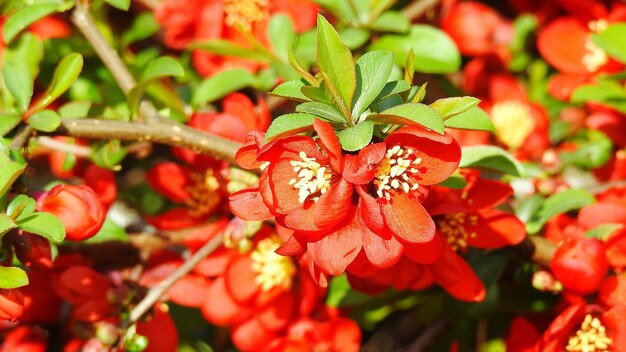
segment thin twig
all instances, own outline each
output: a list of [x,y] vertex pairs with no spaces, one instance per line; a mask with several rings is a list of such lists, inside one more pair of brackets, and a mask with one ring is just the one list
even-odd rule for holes
[[213,252],[222,244],[223,238],[222,234],[217,234],[188,259],[185,263],[169,276],[158,284],[150,289],[147,294],[130,312],[127,320],[122,325],[123,329],[137,322],[158,300],[180,279],[188,273],[203,259]]
[[36,142],[40,145],[46,148],[70,154],[81,157],[88,157],[92,154],[92,150],[90,147],[62,142],[50,137],[44,136],[36,138]]
[[28,126],[25,126],[19,131],[16,134],[9,145],[10,149],[16,150],[20,149],[27,143],[30,136],[33,130],[32,127]]
[[410,20],[414,20],[420,17],[429,9],[438,4],[439,0],[418,0],[414,1],[402,10],[405,16],[409,18]]
[[149,141],[190,149],[198,153],[209,155],[228,161],[233,162],[237,150],[241,145],[236,142],[183,125],[175,124],[147,123],[100,119],[62,119],[61,125],[56,132],[76,137],[92,139],[115,139],[131,141]]

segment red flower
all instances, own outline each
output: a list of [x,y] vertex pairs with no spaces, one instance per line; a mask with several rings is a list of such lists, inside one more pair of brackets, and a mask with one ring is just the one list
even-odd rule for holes
[[513,34],[512,22],[504,18],[495,10],[481,3],[472,1],[465,1],[453,4],[443,18],[441,24],[443,30],[450,35],[457,45],[462,55],[475,56],[496,55],[500,57],[503,61],[507,61],[510,54],[508,46]]
[[560,99],[566,100],[578,86],[589,81],[593,76],[600,72],[610,72],[619,71],[623,66],[608,57],[604,51],[593,43],[591,39],[591,34],[601,32],[607,28],[610,23],[623,21],[626,17],[626,13],[624,5],[616,3],[610,12],[600,1],[591,0],[586,2],[564,1],[559,2],[570,14],[569,16],[561,17],[551,22],[538,33],[537,45],[540,53],[545,60],[562,73],[552,79],[549,86],[550,93]]
[[53,282],[56,278],[52,272],[46,271],[28,271],[29,285],[19,288],[24,298],[24,312],[20,320],[21,323],[29,324],[54,324],[58,322],[60,318],[62,300],[55,294],[53,287]]
[[583,295],[592,293],[597,290],[608,271],[609,264],[606,257],[604,242],[597,239],[582,239],[580,240],[572,240],[566,241],[560,244],[552,260],[551,269],[558,280],[562,283],[566,290],[578,295]]
[[82,177],[83,177],[85,184],[95,191],[99,196],[104,206],[108,208],[113,204],[117,196],[117,186],[115,180],[115,176],[113,171],[101,168],[94,164],[90,164],[86,169]]
[[39,270],[45,270],[53,268],[51,247],[50,242],[44,237],[29,233],[21,232],[12,234],[11,238],[17,258],[28,268]]
[[11,331],[5,336],[4,340],[0,346],[0,352],[45,352],[47,349],[47,338],[45,332],[41,329],[35,326],[19,326]]
[[54,283],[57,291],[59,295],[73,304],[72,317],[80,321],[93,322],[100,320],[110,314],[113,308],[108,298],[109,287],[109,282],[106,277],[86,266],[72,266],[59,274],[57,279]]
[[467,186],[460,191],[442,187],[434,187],[429,196],[427,209],[436,221],[438,229],[455,251],[465,251],[468,246],[477,248],[492,249],[520,243],[525,237],[526,233],[524,224],[512,214],[501,211],[494,208],[505,201],[513,194],[513,189],[507,184],[497,181],[480,178],[478,173],[467,173]]
[[509,331],[506,337],[506,352],[534,352],[534,346],[537,340],[540,338],[541,334],[538,328],[525,318],[517,317],[512,320],[509,329]]
[[79,186],[67,185],[57,185],[41,197],[37,203],[38,210],[51,213],[63,223],[66,233],[66,239],[74,241],[82,241],[95,235],[103,225],[106,215],[104,207],[99,197],[90,187],[83,185]]
[[[262,43],[266,43],[266,28],[272,14],[283,13],[290,17],[297,31],[301,32],[314,26],[318,9],[316,5],[308,1],[302,0],[247,0],[243,1],[225,0],[195,0],[183,3],[173,0],[169,0],[161,3],[155,11],[155,17],[165,29],[164,41],[167,46],[177,49],[185,49],[191,42],[224,39],[241,46],[248,47],[252,45],[241,31],[246,31]],[[253,73],[261,66],[258,62],[236,57],[226,57],[200,50],[195,50],[192,55],[193,63],[199,73],[205,76],[210,76],[218,72],[231,68],[243,68]]]
[[15,321],[21,317],[24,310],[24,299],[22,293],[17,289],[0,289],[0,320]]
[[137,324],[137,334],[144,336],[148,339],[148,345],[144,352],[173,352],[178,351],[178,345],[179,345],[177,328],[167,309],[166,304],[162,304],[156,306],[149,321],[143,322]]

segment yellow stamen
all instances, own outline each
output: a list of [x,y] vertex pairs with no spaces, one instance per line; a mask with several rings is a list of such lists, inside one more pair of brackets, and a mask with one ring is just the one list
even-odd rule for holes
[[607,63],[609,59],[605,51],[599,47],[592,41],[591,37],[587,37],[585,41],[585,49],[586,51],[582,58],[582,62],[588,72],[594,72]]
[[606,329],[598,318],[594,317],[590,314],[587,314],[579,330],[569,338],[568,343],[565,349],[568,352],[609,352],[613,343],[612,339],[608,337]]
[[492,107],[491,116],[499,140],[508,147],[515,150],[522,146],[525,140],[535,127],[535,122],[532,118],[530,108],[525,104],[519,101],[506,101],[497,103]]
[[447,214],[437,221],[438,229],[446,238],[448,242],[455,251],[467,249],[468,243],[468,239],[477,237],[476,232],[468,232],[465,226],[475,226],[478,219],[476,215],[467,216],[467,214],[462,212],[457,213]]
[[276,238],[267,238],[262,240],[257,244],[256,248],[251,254],[251,259],[253,260],[252,269],[257,274],[254,282],[261,286],[262,291],[268,291],[276,286],[287,290],[292,286],[292,279],[296,272],[296,268],[290,257],[282,256],[274,252],[280,245],[280,241]]
[[423,160],[417,156],[412,148],[403,148],[397,145],[387,150],[387,151],[384,159],[376,165],[375,176],[373,183],[376,187],[376,193],[379,198],[383,198],[391,200],[391,191],[407,193],[417,189],[419,185],[413,177],[420,173],[419,166]]
[[206,215],[211,213],[220,205],[222,198],[218,190],[220,185],[212,169],[208,169],[204,174],[198,173],[193,173],[190,177],[192,181],[190,185],[185,188],[190,197],[185,203],[191,209],[192,215]]
[[268,18],[269,14],[269,0],[224,0],[224,11],[226,15],[225,20],[226,25],[232,27],[239,26],[245,30],[250,31],[255,23],[261,22]]
[[317,162],[315,158],[308,157],[305,152],[301,151],[298,155],[302,161],[291,161],[291,164],[297,177],[290,180],[289,184],[293,186],[293,188],[298,190],[298,199],[300,203],[304,203],[308,199],[313,200],[315,203],[323,193],[324,194],[330,187],[332,172],[329,166],[323,166]]

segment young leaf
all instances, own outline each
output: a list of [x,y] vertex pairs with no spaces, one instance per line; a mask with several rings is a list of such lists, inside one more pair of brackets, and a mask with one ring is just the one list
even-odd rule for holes
[[268,34],[272,47],[273,52],[277,55],[284,61],[288,61],[289,50],[296,38],[296,34],[291,21],[288,16],[280,14],[273,16],[268,26]]
[[223,56],[234,56],[249,59],[260,62],[268,62],[269,59],[266,53],[249,48],[240,46],[230,41],[224,40],[211,40],[207,41],[203,41],[193,43],[187,48],[192,49],[196,49],[205,50]]
[[426,25],[414,25],[408,34],[404,35],[398,35],[396,34],[383,36],[368,48],[371,50],[389,50],[395,53],[396,64],[403,66],[408,52],[412,48],[416,57],[415,64],[415,70],[419,72],[430,73],[450,73],[458,70],[461,63],[461,56],[456,46],[450,37],[443,31],[434,27]]
[[325,89],[325,83],[322,81],[319,87],[309,86],[305,86],[300,89],[303,95],[312,100],[329,104],[333,104],[333,98],[331,98]]
[[526,224],[526,229],[529,234],[534,234],[538,233],[548,220],[557,214],[561,214],[573,210],[582,208],[595,202],[595,197],[586,191],[578,189],[570,189],[555,194],[546,199],[539,210],[531,221]]
[[56,130],[59,126],[61,122],[61,118],[55,111],[51,110],[43,110],[36,113],[29,117],[28,121],[27,121],[30,126],[39,131],[48,132],[52,132]]
[[54,74],[53,79],[45,94],[37,103],[33,110],[35,112],[42,110],[59,97],[72,85],[81,73],[83,65],[83,57],[77,53],[72,53],[63,58],[56,68]]
[[64,239],[65,235],[65,230],[63,224],[53,214],[42,212],[37,212],[23,218],[18,219],[17,224],[19,228],[25,231],[45,237],[53,242],[58,243]]
[[410,28],[410,22],[406,16],[401,13],[397,11],[386,11],[379,16],[374,22],[369,25],[369,29],[376,31],[383,32],[387,32],[406,33]]
[[3,76],[7,88],[18,104],[19,112],[23,112],[27,110],[33,94],[33,77],[29,68],[26,62],[21,60],[5,60],[3,67]]
[[6,214],[0,213],[0,238],[5,235],[8,231],[17,227],[13,220],[8,216]]
[[613,233],[619,230],[623,229],[624,225],[623,224],[610,223],[606,224],[602,224],[596,227],[585,232],[585,238],[597,238],[602,241],[606,241]]
[[26,166],[25,164],[13,160],[6,154],[0,151],[0,197],[4,196],[18,177],[22,174]]
[[234,69],[216,74],[202,81],[193,93],[191,101],[193,106],[198,106],[209,103],[226,95],[248,86],[254,83],[254,76],[249,72],[243,69]]
[[20,287],[28,285],[29,282],[28,277],[25,271],[17,267],[0,267],[0,288],[5,289],[11,289]]
[[462,189],[466,187],[467,183],[466,179],[464,177],[457,173],[453,174],[450,177],[437,185],[441,186],[456,189]]
[[419,125],[430,129],[440,134],[444,134],[444,125],[438,112],[434,109],[424,104],[412,103],[406,103],[389,108],[377,114],[369,115],[366,120],[386,124],[411,125]]
[[610,56],[625,64],[626,62],[626,23],[614,23],[600,33],[595,33],[591,35],[592,40],[595,44],[606,52]]
[[121,43],[124,48],[135,42],[148,38],[158,32],[160,26],[156,20],[152,12],[147,11],[141,13],[136,16],[130,28],[123,33],[121,39]]
[[345,124],[345,120],[343,116],[334,106],[327,104],[319,102],[306,102],[296,106],[296,112],[308,113],[319,117],[327,121]]
[[493,123],[485,111],[476,106],[466,111],[456,115],[444,121],[446,127],[459,129],[478,130],[487,131],[495,133],[495,129]]
[[123,11],[128,11],[130,7],[130,0],[104,0],[112,6]]
[[479,99],[472,97],[466,96],[464,97],[455,97],[440,99],[430,104],[429,106],[437,110],[441,115],[443,120],[447,120],[447,119],[464,112],[478,105],[480,101]]
[[521,176],[525,174],[524,168],[519,161],[499,147],[484,145],[480,145],[476,146],[462,147],[462,157],[459,166],[463,168],[468,167],[476,168],[477,167],[485,168],[516,176]]
[[406,56],[405,63],[404,80],[410,85],[412,85],[415,71],[415,55],[413,51],[413,49],[410,49]]
[[352,116],[358,118],[363,113],[382,91],[386,84],[393,67],[393,53],[386,51],[373,51],[362,55],[356,63],[356,87],[354,95],[354,99],[352,109]]
[[337,136],[343,149],[347,151],[355,151],[359,150],[365,146],[371,141],[373,134],[374,127],[374,123],[370,121],[363,121],[353,126],[348,128],[337,132]]
[[141,77],[140,82],[143,83],[156,79],[168,76],[180,77],[184,75],[184,70],[180,63],[170,57],[164,56],[156,59],[148,64],[142,73]]
[[288,55],[288,60],[290,64],[301,76],[303,78],[312,86],[318,86],[319,84],[316,78],[312,75],[311,75],[309,71],[303,67],[297,59],[292,49],[293,48],[289,48]]
[[7,44],[12,41],[14,37],[33,23],[53,13],[65,11],[73,6],[69,1],[68,3],[58,2],[42,1],[39,3],[35,3],[23,7],[10,16],[4,25],[4,40]]
[[11,115],[0,115],[0,137],[4,136],[15,128],[21,121],[21,116]]
[[35,212],[36,208],[36,203],[34,199],[23,194],[19,194],[10,202],[6,210],[6,214],[13,219],[18,219],[23,218],[29,216]]
[[92,161],[97,165],[103,168],[114,170],[119,169],[119,163],[124,159],[128,152],[127,149],[123,147],[119,140],[112,140],[103,144],[98,148],[95,151],[92,157]]
[[273,95],[293,100],[300,101],[310,101],[310,99],[302,93],[301,88],[306,87],[305,83],[301,80],[293,80],[291,81],[287,81],[281,84],[274,89],[270,94]]
[[273,120],[265,135],[265,141],[267,142],[287,136],[304,132],[313,131],[314,116],[306,113],[293,113],[283,115]]
[[336,102],[346,116],[346,118],[350,118],[349,108],[352,104],[352,100],[356,84],[356,75],[353,58],[351,52],[343,43],[335,30],[325,18],[319,14],[317,24],[317,61],[327,86],[329,90],[333,95]]
[[404,92],[411,89],[410,84],[404,80],[398,80],[394,81],[387,82],[379,94],[372,103],[378,102],[392,95]]
[[339,36],[344,44],[350,49],[353,50],[358,49],[366,43],[370,37],[369,31],[362,29],[352,27],[344,28],[338,32]]

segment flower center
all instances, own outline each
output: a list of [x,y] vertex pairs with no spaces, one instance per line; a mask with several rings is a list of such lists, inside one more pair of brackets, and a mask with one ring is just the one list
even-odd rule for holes
[[445,214],[442,218],[437,221],[439,231],[444,235],[454,251],[465,250],[468,244],[467,242],[469,238],[473,238],[477,236],[476,232],[468,232],[466,228],[467,225],[475,226],[477,222],[477,216],[473,215],[467,216],[467,214],[463,212],[458,212],[460,213]]
[[410,148],[403,148],[397,145],[392,148],[387,150],[385,158],[376,165],[375,176],[373,182],[376,187],[376,193],[379,198],[384,198],[390,201],[392,191],[408,193],[413,190],[416,190],[419,186],[418,182],[412,177],[420,172],[418,166],[422,163],[422,159],[416,156],[414,150]]
[[225,20],[226,25],[231,27],[240,26],[247,31],[250,31],[255,23],[263,22],[269,15],[269,0],[224,0],[224,11],[226,15]]
[[294,160],[290,162],[298,178],[291,179],[289,183],[293,188],[298,190],[298,198],[300,203],[304,203],[308,198],[316,202],[322,194],[324,194],[330,187],[332,172],[328,166],[323,166],[317,162],[315,158],[308,157],[305,152],[301,151],[299,154],[301,161]]
[[253,262],[252,269],[256,274],[255,283],[261,286],[262,291],[268,291],[276,286],[287,290],[292,286],[292,278],[295,274],[296,268],[289,257],[278,255],[275,251],[280,245],[278,238],[267,238],[260,241],[255,249],[251,254],[251,258]]
[[531,111],[527,105],[518,101],[506,101],[497,103],[492,107],[491,116],[499,140],[511,149],[518,149],[524,142],[528,136],[534,129],[535,123],[531,115]]
[[220,185],[212,169],[207,169],[205,173],[195,173],[191,174],[191,184],[185,188],[190,197],[185,203],[191,210],[192,215],[196,215],[200,216],[212,213],[221,203],[221,196],[218,191]]
[[579,330],[569,338],[568,343],[565,350],[569,352],[609,352],[612,345],[612,340],[607,336],[606,329],[598,318],[594,317],[590,314],[587,314]]
[[605,51],[599,47],[592,41],[591,37],[587,37],[585,41],[585,49],[586,51],[582,58],[582,62],[588,72],[594,72],[604,65],[608,62],[608,57]]

